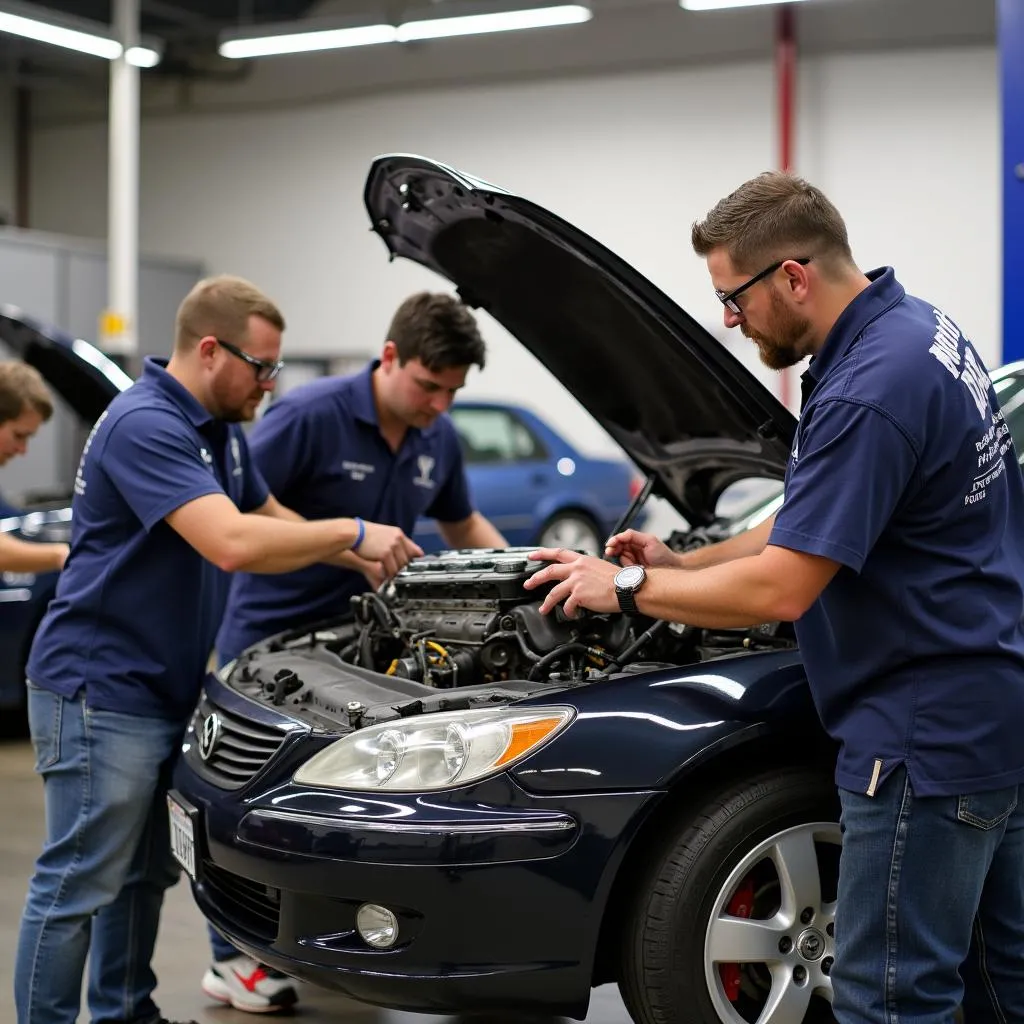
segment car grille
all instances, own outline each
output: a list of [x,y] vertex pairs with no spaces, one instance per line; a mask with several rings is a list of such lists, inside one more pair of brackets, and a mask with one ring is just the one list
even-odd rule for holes
[[269,943],[277,939],[280,916],[280,891],[274,888],[231,873],[204,859],[202,863],[202,883],[207,897],[220,917],[247,933]]
[[[283,730],[244,718],[203,701],[195,716],[194,725],[196,741],[196,751],[199,756],[202,773],[214,784],[223,789],[238,789],[265,766],[281,746],[287,734]],[[211,727],[210,720],[216,718],[216,727]]]

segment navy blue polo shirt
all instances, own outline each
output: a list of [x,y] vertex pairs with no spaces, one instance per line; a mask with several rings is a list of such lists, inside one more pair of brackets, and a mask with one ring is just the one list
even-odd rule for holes
[[202,557],[164,521],[172,511],[201,496],[225,492],[243,512],[258,508],[268,499],[268,488],[251,462],[242,428],[217,420],[168,372],[164,360],[147,359],[140,379],[112,402],[97,422],[85,446],[75,483],[70,556],[32,646],[27,673],[34,684],[71,698],[84,686],[88,703],[95,708],[160,718],[185,718],[195,705],[226,600],[229,576]]
[[[253,457],[277,500],[308,519],[359,516],[369,521],[397,525],[411,536],[418,517],[426,515],[447,523],[465,520],[473,512],[457,433],[449,417],[443,414],[425,429],[409,428],[398,451],[393,452],[380,433],[372,389],[372,373],[380,363],[374,361],[354,376],[323,378],[297,388],[273,403],[250,435]],[[362,574],[321,563],[293,572],[276,575],[237,574],[232,581],[227,613],[216,643],[222,661],[233,658],[252,643],[286,629],[300,627],[349,612],[349,597],[370,588]]]
[[940,796],[998,788],[1024,781],[1024,629],[1024,485],[1013,445],[982,360],[954,322],[934,305],[907,295],[889,267],[869,274],[872,283],[842,313],[806,374],[804,405],[786,475],[785,495],[769,543],[834,559],[842,568],[795,627],[812,693],[825,728],[841,743],[836,782],[845,789],[872,794],[896,766],[904,764],[918,796]]

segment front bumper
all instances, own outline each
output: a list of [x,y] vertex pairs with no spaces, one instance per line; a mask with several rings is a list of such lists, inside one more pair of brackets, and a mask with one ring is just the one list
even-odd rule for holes
[[[199,906],[214,926],[250,955],[289,974],[390,1008],[440,1013],[516,1009],[582,1017],[586,1015],[600,924],[616,868],[645,807],[659,795],[648,792],[536,797],[503,775],[463,790],[429,794],[374,794],[311,790],[290,784],[293,769],[326,741],[294,732],[268,764],[240,789],[226,790],[210,781],[195,750],[187,749],[175,775],[175,788],[195,809],[197,878],[192,886]],[[399,919],[399,939],[390,950],[375,950],[360,938],[355,925],[357,908],[368,902],[387,906]],[[267,724],[277,712],[211,680],[205,697],[230,715],[257,714]]]

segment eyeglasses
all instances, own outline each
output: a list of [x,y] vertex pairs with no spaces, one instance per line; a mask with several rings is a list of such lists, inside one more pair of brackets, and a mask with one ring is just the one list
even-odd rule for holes
[[273,381],[279,374],[285,365],[283,361],[274,361],[260,360],[231,343],[220,339],[216,339],[217,343],[233,355],[252,366],[255,372],[256,382],[263,383]]
[[727,308],[734,313],[742,315],[743,311],[737,301],[737,297],[755,284],[774,273],[787,262],[795,262],[804,267],[812,261],[811,256],[806,258],[784,259],[774,263],[731,292],[725,293],[716,289],[716,295]]

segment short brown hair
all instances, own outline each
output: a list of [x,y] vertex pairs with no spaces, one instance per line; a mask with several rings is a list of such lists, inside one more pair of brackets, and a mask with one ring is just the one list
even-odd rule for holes
[[35,410],[44,422],[49,420],[53,413],[53,402],[44,380],[36,369],[24,363],[16,361],[0,362],[0,424],[18,418],[25,410],[27,406]]
[[175,348],[180,351],[190,351],[201,338],[208,335],[237,343],[247,337],[249,316],[259,316],[281,331],[285,328],[284,318],[277,306],[251,282],[239,277],[228,275],[219,275],[201,280],[192,289],[179,306],[176,319]]
[[433,372],[474,364],[483,369],[485,362],[486,347],[474,318],[468,307],[450,295],[421,292],[408,297],[398,308],[388,329],[388,338],[397,346],[399,361],[402,366],[411,359],[419,359],[426,368]]
[[703,257],[719,247],[723,249],[740,272],[756,273],[776,260],[814,257],[826,271],[849,267],[853,262],[846,226],[838,210],[819,189],[797,176],[781,172],[764,172],[719,201],[703,221],[693,223],[691,237],[694,252]]

